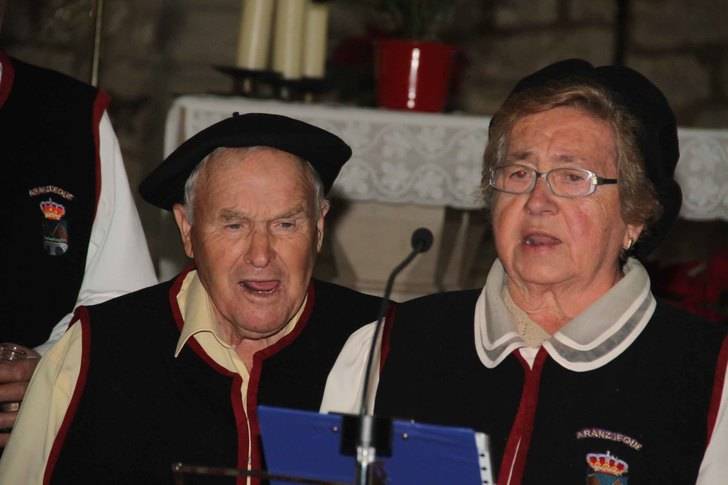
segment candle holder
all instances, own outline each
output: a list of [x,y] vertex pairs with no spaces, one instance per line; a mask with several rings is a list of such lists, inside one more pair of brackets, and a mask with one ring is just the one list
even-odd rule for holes
[[330,85],[324,78],[311,78],[289,79],[280,78],[275,81],[276,87],[276,97],[281,100],[286,101],[300,101],[308,103],[314,102],[320,94],[330,90]]
[[232,78],[233,84],[233,94],[253,98],[266,98],[272,96],[271,87],[277,85],[280,78],[280,74],[270,70],[255,70],[229,66],[213,66],[216,70]]
[[300,82],[300,88],[302,95],[302,100],[306,103],[311,103],[316,101],[321,94],[331,90],[331,84],[324,78],[311,78],[303,77]]
[[297,101],[300,97],[300,79],[287,79],[280,77],[274,82],[275,98],[285,101]]

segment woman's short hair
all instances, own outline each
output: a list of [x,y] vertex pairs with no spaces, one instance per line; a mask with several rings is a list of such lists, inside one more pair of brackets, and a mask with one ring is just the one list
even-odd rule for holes
[[490,168],[503,164],[513,127],[523,117],[559,107],[569,107],[581,110],[587,114],[607,123],[612,129],[615,136],[620,199],[622,220],[629,224],[645,224],[645,232],[650,224],[658,219],[662,211],[654,186],[646,174],[645,163],[637,143],[637,134],[640,127],[638,121],[628,112],[611,98],[607,90],[596,84],[581,81],[577,82],[552,83],[546,86],[533,87],[511,95],[493,117],[489,129],[489,137],[484,156],[484,167],[481,184],[486,200],[490,205],[495,191],[489,190],[488,181]]

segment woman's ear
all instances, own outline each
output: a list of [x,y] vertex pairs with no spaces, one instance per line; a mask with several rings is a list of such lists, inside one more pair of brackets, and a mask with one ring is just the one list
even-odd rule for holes
[[644,224],[635,225],[633,224],[627,224],[627,229],[625,232],[624,240],[622,246],[625,251],[629,251],[634,245],[638,240],[644,228]]

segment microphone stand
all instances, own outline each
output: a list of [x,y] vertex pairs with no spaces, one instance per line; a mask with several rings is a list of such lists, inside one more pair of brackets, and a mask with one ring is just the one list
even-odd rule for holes
[[376,451],[374,431],[375,418],[369,405],[369,397],[371,393],[371,375],[373,368],[377,344],[385,316],[389,306],[389,302],[395,278],[420,253],[426,252],[431,247],[433,240],[432,232],[425,228],[419,228],[413,232],[411,241],[412,250],[405,259],[394,268],[387,280],[384,294],[380,308],[370,349],[368,355],[358,422],[356,449],[356,485],[372,485],[372,465],[376,458]]

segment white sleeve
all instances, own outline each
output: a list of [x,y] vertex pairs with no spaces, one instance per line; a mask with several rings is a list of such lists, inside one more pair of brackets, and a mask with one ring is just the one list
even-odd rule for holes
[[72,398],[80,372],[82,355],[82,325],[76,323],[40,361],[31,379],[8,443],[0,458],[0,483],[8,484],[41,485],[51,450]]
[[[359,329],[350,336],[343,347],[334,365],[328,375],[320,409],[321,413],[335,412],[339,413],[356,414],[360,411],[362,393],[367,362],[372,340],[376,326],[376,322],[372,322]],[[377,390],[379,374],[377,365],[371,376],[371,388]],[[377,392],[372,392],[369,404],[372,409]],[[375,357],[378,362],[380,353],[378,345]]]
[[[118,141],[107,113],[103,112],[99,127],[100,149],[101,183],[100,195],[96,214],[92,227],[87,253],[84,276],[74,308],[81,305],[92,305],[138,289],[156,284],[157,280],[137,210],[131,192]],[[43,354],[63,335],[72,317],[71,311],[55,325],[47,342],[35,349]]]
[[711,485],[728,483],[728,363],[726,363],[726,368],[719,408],[709,444],[704,455],[700,468],[696,485]]

